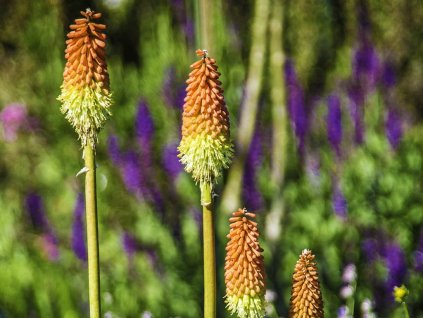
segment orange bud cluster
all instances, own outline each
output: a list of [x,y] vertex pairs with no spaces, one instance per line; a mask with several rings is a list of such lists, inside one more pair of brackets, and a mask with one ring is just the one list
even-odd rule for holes
[[255,218],[255,214],[249,212],[245,209],[240,209],[233,213],[233,217],[230,218],[230,232],[227,237],[229,238],[226,248],[225,270],[226,296],[227,306],[232,313],[237,312],[239,317],[264,317],[265,273],[263,251],[260,246],[258,241],[259,233],[257,227],[257,223],[250,219]]
[[220,73],[217,71],[218,67],[214,59],[207,57],[207,51],[197,49],[196,54],[202,58],[191,65],[192,70],[189,75],[189,79],[186,82],[188,85],[186,89],[187,95],[184,100],[184,104],[182,133],[183,137],[192,136],[204,133],[210,135],[214,138],[222,134],[229,139],[229,114],[224,100],[223,91],[219,79]]
[[305,249],[300,256],[300,257],[296,264],[293,276],[293,282],[290,303],[290,312],[289,316],[292,318],[320,318],[324,317],[323,303],[316,263],[314,261],[315,257],[310,250]]
[[67,61],[64,72],[64,84],[76,87],[86,86],[95,87],[96,83],[106,91],[106,94],[109,89],[109,77],[105,60],[105,42],[106,36],[103,32],[107,27],[103,24],[94,23],[93,20],[100,18],[101,14],[87,9],[87,12],[82,11],[79,13],[85,18],[75,19],[75,24],[70,25],[71,32],[67,34],[68,40],[66,41],[67,47],[65,51],[65,57]]

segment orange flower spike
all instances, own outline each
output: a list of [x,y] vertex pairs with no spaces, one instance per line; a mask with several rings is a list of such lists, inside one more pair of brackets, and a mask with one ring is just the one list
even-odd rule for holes
[[109,77],[105,57],[106,35],[102,32],[106,29],[105,25],[92,22],[101,17],[101,13],[96,13],[88,8],[85,12],[81,11],[82,18],[75,20],[75,24],[69,26],[71,30],[67,35],[68,39],[66,42],[67,46],[65,53],[65,57],[67,61],[63,75],[64,79],[61,88],[61,94],[57,99],[62,102],[61,111],[77,132],[83,146],[89,144],[94,148],[97,141],[97,135],[110,115],[111,95],[109,88]]
[[254,213],[249,212],[245,209],[240,209],[233,213],[230,219],[230,233],[226,236],[230,239],[226,247],[225,270],[225,277],[226,291],[225,300],[228,309],[232,314],[236,313],[239,318],[260,318],[265,316],[265,302],[264,298],[265,292],[265,274],[263,252],[258,241],[259,234],[256,222],[251,220],[256,217]]
[[324,312],[322,297],[316,264],[314,260],[315,257],[310,250],[304,249],[300,257],[296,264],[293,276],[293,280],[290,303],[290,309],[289,318],[324,318]]
[[178,148],[181,161],[185,166],[185,170],[193,175],[194,180],[202,185],[209,184],[211,187],[222,173],[223,169],[228,167],[233,154],[233,146],[230,140],[230,133],[229,114],[224,100],[223,91],[220,87],[221,83],[218,79],[220,74],[217,70],[216,61],[207,56],[207,50],[196,50],[196,54],[202,58],[191,65],[191,70],[187,83],[185,102],[183,109],[182,128],[182,139]]

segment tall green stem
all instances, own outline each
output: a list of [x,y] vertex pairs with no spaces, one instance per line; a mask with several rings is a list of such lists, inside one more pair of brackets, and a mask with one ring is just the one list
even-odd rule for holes
[[406,318],[410,318],[408,308],[406,303],[404,302],[402,302],[402,305],[404,313],[404,317]]
[[245,160],[247,156],[254,131],[257,117],[259,96],[261,89],[263,78],[263,71],[265,62],[265,58],[267,38],[267,29],[269,17],[270,0],[256,0],[255,3],[254,17],[252,27],[252,41],[249,59],[248,73],[245,86],[245,94],[243,101],[242,110],[236,137],[237,153],[230,168],[227,181],[222,198],[222,210],[227,213],[231,213],[239,208],[240,204],[242,175]]
[[216,317],[216,271],[215,248],[215,237],[214,220],[211,188],[209,184],[201,185],[201,201],[203,208],[203,232],[204,274],[204,318],[212,318]]
[[99,253],[98,232],[97,215],[96,184],[95,152],[89,144],[84,149],[84,154],[85,166],[87,169],[85,183],[85,194],[86,214],[87,236],[88,262],[89,297],[90,314],[90,318],[101,318],[100,287],[99,264]]

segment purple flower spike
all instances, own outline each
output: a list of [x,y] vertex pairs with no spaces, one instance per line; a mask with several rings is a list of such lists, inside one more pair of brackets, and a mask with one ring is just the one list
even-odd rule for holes
[[122,168],[123,180],[126,187],[129,192],[134,194],[137,196],[141,196],[146,194],[147,189],[144,189],[142,178],[142,174],[139,161],[139,157],[137,153],[133,151],[129,151],[124,154]]
[[85,242],[85,235],[84,222],[85,208],[84,197],[82,193],[79,193],[77,197],[76,203],[74,211],[74,217],[72,229],[71,244],[74,253],[79,259],[83,261],[87,261],[87,250]]
[[175,180],[183,170],[183,167],[179,160],[178,156],[177,143],[172,143],[167,145],[166,145],[164,149],[163,148],[162,159],[162,163],[165,170],[171,178],[171,179]]
[[129,258],[132,258],[135,254],[136,252],[140,250],[140,246],[137,240],[134,236],[127,232],[124,232],[122,235],[122,245],[123,249]]
[[120,150],[118,138],[116,135],[109,135],[108,141],[107,141],[109,157],[110,157],[114,165],[120,165],[122,160],[122,156]]
[[174,88],[175,82],[175,68],[176,67],[172,66],[166,71],[164,78],[163,84],[162,87],[162,91],[163,97],[167,105],[172,107],[175,106],[174,103],[175,97],[174,99],[175,92]]
[[257,183],[256,176],[257,168],[260,167],[262,159],[262,151],[261,147],[262,143],[260,134],[256,131],[253,137],[249,150],[248,156],[246,162],[244,171],[243,190],[243,194],[245,205],[252,211],[258,210],[262,207],[263,203],[263,199],[260,193],[257,188]]
[[401,118],[398,112],[392,108],[390,108],[387,112],[385,124],[385,128],[386,136],[393,150],[397,149],[401,141],[403,133],[402,122]]
[[355,81],[360,84],[364,92],[370,92],[374,90],[379,76],[379,58],[375,49],[369,40],[364,39],[364,42],[362,42],[354,54],[353,61],[353,77]]
[[139,104],[136,116],[135,123],[136,136],[139,140],[142,150],[146,144],[150,144],[152,138],[154,133],[154,123],[150,111],[146,102],[143,99]]
[[342,219],[346,219],[348,210],[347,203],[346,199],[340,187],[338,180],[334,180],[333,190],[332,197],[332,208],[336,215]]
[[29,214],[29,216],[34,227],[35,228],[42,231],[47,231],[49,226],[45,215],[45,211],[42,200],[41,196],[35,193],[31,193],[26,196],[25,203],[26,209]]
[[407,268],[405,255],[403,251],[399,245],[396,242],[393,241],[386,243],[380,255],[384,258],[386,266],[388,270],[388,277],[385,284],[387,293],[392,299],[392,293],[394,286],[401,286],[404,282],[407,272]]
[[0,122],[3,127],[3,136],[5,141],[10,142],[15,141],[17,137],[18,132],[23,129],[28,129],[30,125],[29,124],[29,120],[26,107],[20,104],[11,104],[4,107],[0,114]]
[[364,94],[361,89],[358,85],[352,85],[348,91],[350,112],[354,127],[354,140],[356,144],[362,144],[364,140],[364,98],[365,100]]
[[387,62],[385,62],[383,66],[382,74],[382,78],[381,78],[383,86],[389,89],[394,87],[396,83],[396,76],[393,65],[391,63]]
[[44,252],[50,261],[57,261],[59,257],[58,241],[54,233],[52,232],[47,232],[42,235],[42,248]]
[[341,153],[342,134],[343,134],[342,128],[341,105],[339,97],[335,95],[331,95],[328,99],[328,103],[327,126],[327,133],[329,142],[338,157],[340,157]]
[[305,139],[307,132],[307,128],[308,122],[303,89],[299,81],[298,80],[294,65],[291,59],[287,59],[284,70],[285,72],[286,83],[288,92],[288,97],[287,101],[288,111],[290,118],[291,124],[297,139],[299,153],[302,155],[304,154],[305,143]]
[[423,270],[423,228],[420,233],[420,236],[417,248],[415,252],[414,253],[414,261],[415,269],[420,272],[422,272]]

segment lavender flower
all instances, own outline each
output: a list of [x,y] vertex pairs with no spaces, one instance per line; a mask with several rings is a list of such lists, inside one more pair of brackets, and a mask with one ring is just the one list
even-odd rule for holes
[[406,260],[405,255],[400,246],[396,242],[392,241],[386,243],[382,251],[381,252],[381,256],[384,258],[386,266],[388,270],[388,276],[386,282],[386,289],[391,296],[394,286],[401,286],[404,282],[406,276],[407,270]]
[[347,217],[348,210],[347,203],[346,199],[340,187],[338,180],[335,179],[334,181],[332,197],[332,208],[336,215],[342,219],[346,219]]
[[354,282],[356,279],[357,278],[356,267],[354,264],[347,264],[349,265],[345,266],[342,277],[342,281],[345,283],[349,284]]
[[305,146],[305,139],[307,132],[308,126],[307,128],[308,122],[303,89],[298,79],[293,62],[289,59],[287,59],[284,69],[288,94],[287,103],[288,109],[288,113],[290,117],[291,124],[297,139],[297,147],[300,154],[303,155]]
[[76,204],[74,210],[74,217],[72,229],[71,244],[73,250],[75,255],[82,261],[87,261],[87,250],[85,242],[85,238],[84,219],[85,210],[84,197],[82,193],[79,193],[77,197]]
[[366,298],[365,298],[361,304],[362,317],[365,318],[374,318],[376,317],[373,311],[374,304],[373,303],[370,299]]
[[350,112],[354,127],[354,140],[356,144],[362,144],[364,140],[364,101],[365,97],[359,85],[351,85],[348,90],[349,104]]
[[127,232],[124,232],[121,237],[122,245],[123,249],[128,257],[128,258],[132,258],[135,254],[136,252],[140,250],[140,245],[134,236]]
[[308,154],[306,158],[305,165],[306,165],[305,170],[309,181],[313,187],[313,188],[317,188],[320,187],[321,180],[320,179],[320,161],[318,155],[314,154]]
[[122,168],[123,180],[126,187],[129,192],[139,197],[146,194],[149,190],[144,187],[144,184],[142,178],[142,174],[139,161],[139,157],[137,153],[133,151],[129,151],[124,154],[123,159]]
[[42,231],[47,231],[49,226],[45,215],[45,211],[42,200],[41,196],[35,193],[30,193],[26,196],[25,203],[26,209],[29,214],[29,216],[34,227],[35,228]]
[[114,165],[120,165],[122,160],[122,156],[120,151],[118,137],[115,135],[111,135],[113,134],[109,135],[107,143],[108,147],[108,153]]
[[350,316],[349,314],[349,310],[347,306],[343,306],[339,307],[339,308],[337,312],[337,318],[352,318],[351,314]]
[[354,293],[354,288],[349,283],[341,288],[340,294],[341,298],[346,299],[350,298]]
[[25,201],[26,209],[28,213],[34,228],[41,232],[41,247],[47,256],[51,261],[57,260],[59,256],[58,243],[57,238],[46,217],[43,202],[41,196],[35,193],[31,193],[27,195]]
[[393,150],[397,149],[401,141],[403,133],[402,122],[401,118],[398,112],[392,108],[390,108],[387,112],[385,124],[385,128],[386,136]]
[[353,79],[361,85],[362,90],[366,93],[370,92],[374,90],[379,76],[379,58],[375,49],[369,40],[363,39],[359,46],[356,50],[353,56]]
[[57,261],[59,257],[58,242],[57,238],[53,232],[51,231],[50,231],[45,233],[41,235],[42,241],[42,248],[47,257],[50,261]]
[[389,62],[385,62],[382,67],[382,72],[381,81],[385,88],[390,89],[394,87],[396,83],[396,76],[393,65]]
[[24,130],[29,128],[29,120],[27,112],[25,105],[19,104],[10,104],[6,105],[0,113],[0,122],[3,127],[3,136],[5,141],[10,142],[17,140],[17,135],[19,131]]
[[327,127],[327,133],[329,142],[338,157],[340,157],[341,153],[342,133],[342,126],[341,107],[340,98],[336,95],[331,95],[328,99]]
[[183,170],[183,167],[179,160],[178,155],[177,146],[179,145],[176,143],[171,143],[167,145],[166,145],[162,153],[162,164],[164,168],[167,173],[171,178],[171,179],[175,180]]
[[143,100],[139,103],[135,121],[135,125],[136,137],[138,138],[140,145],[142,149],[147,145],[149,145],[153,136],[154,130],[154,123],[150,111],[146,102]]
[[263,201],[261,194],[258,190],[256,186],[257,182],[256,177],[257,168],[260,167],[262,159],[261,138],[259,133],[255,132],[249,150],[245,166],[243,180],[243,196],[245,204],[249,209],[253,211],[258,210],[262,207]]
[[414,253],[414,264],[417,271],[422,272],[423,270],[423,229],[420,234],[419,242],[416,250]]

